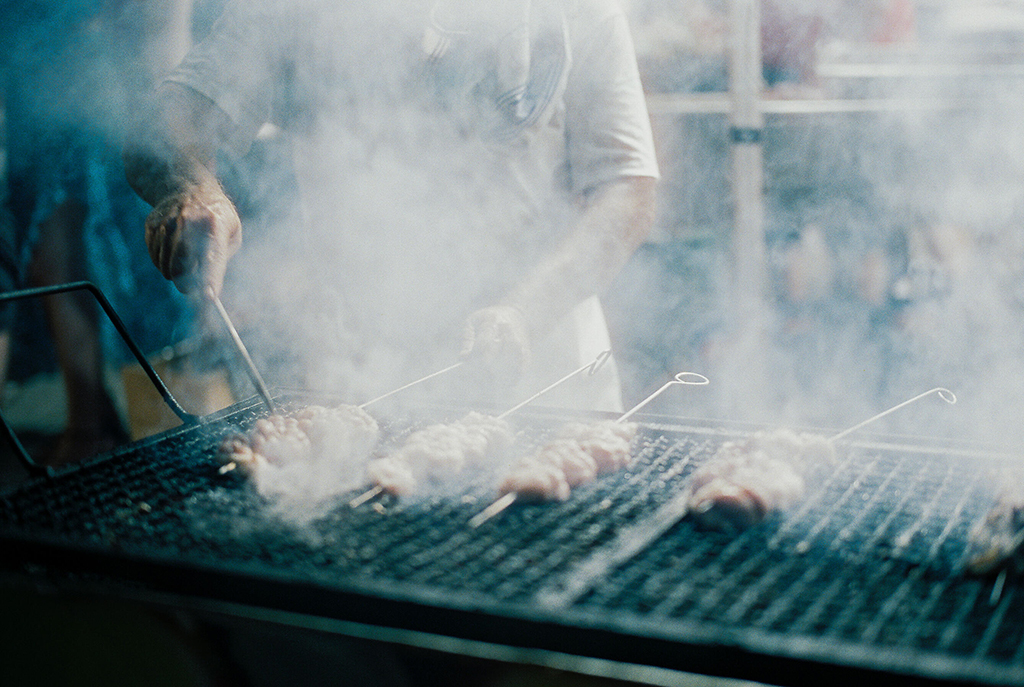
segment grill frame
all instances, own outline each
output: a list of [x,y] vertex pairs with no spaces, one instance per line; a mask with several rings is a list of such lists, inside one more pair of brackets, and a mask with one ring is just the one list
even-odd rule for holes
[[[637,417],[651,441],[640,450],[652,460],[634,474],[612,477],[563,506],[526,506],[484,524],[478,537],[541,526],[557,512],[590,523],[595,500],[616,518],[617,506],[627,515],[608,526],[591,525],[590,540],[577,547],[575,556],[540,565],[540,578],[506,594],[501,586],[475,589],[415,579],[389,579],[357,556],[344,567],[337,561],[298,570],[284,569],[272,559],[226,560],[202,551],[159,550],[116,536],[86,537],[67,523],[32,529],[12,526],[8,510],[0,520],[0,541],[8,562],[0,565],[8,579],[260,618],[283,624],[303,624],[343,634],[363,632],[412,642],[435,636],[453,640],[468,653],[486,646],[501,646],[522,657],[538,652],[789,685],[820,684],[824,678],[861,678],[895,684],[1024,685],[1024,637],[1015,638],[1013,659],[1005,663],[959,654],[874,642],[891,628],[887,621],[920,595],[935,594],[935,622],[970,623],[977,616],[999,616],[977,632],[940,628],[955,641],[1000,642],[999,629],[1024,598],[1024,586],[1014,577],[1004,581],[1001,599],[987,615],[984,611],[994,580],[963,577],[956,554],[947,560],[915,559],[909,544],[888,559],[878,553],[888,541],[881,534],[857,547],[820,547],[827,528],[804,531],[790,521],[776,521],[738,536],[701,532],[688,522],[668,521],[660,535],[597,577],[597,582],[563,603],[550,603],[545,590],[586,563],[593,552],[615,553],[619,533],[657,517],[693,464],[693,456],[665,468],[680,441],[709,446],[755,428],[649,415]],[[854,577],[872,570],[875,578],[860,606],[886,613],[870,630],[874,641],[855,641],[816,630],[809,610],[799,632],[780,632],[769,622],[748,622],[743,615],[763,601],[788,573],[798,578],[827,576],[831,569],[842,570],[805,608],[818,604],[818,618],[842,606],[842,588]],[[263,405],[255,397],[204,419],[201,426],[184,426],[32,482],[2,498],[6,507],[49,480],[51,489],[156,453],[172,451],[176,441],[193,442],[201,449],[186,461],[204,479],[214,466],[209,457],[218,437],[258,417]],[[928,463],[963,459],[996,468],[1007,458],[1001,452],[922,439],[875,437],[853,444],[865,451],[914,453],[905,460],[912,470],[927,471]],[[389,506],[378,522],[406,513],[401,526],[425,529],[441,519],[463,524],[483,506],[438,498],[420,504]],[[692,599],[704,581],[710,594],[739,593],[730,618],[717,621],[698,611]],[[673,562],[690,556],[684,570],[701,573],[685,593],[669,585]],[[477,535],[459,536],[458,525],[439,542],[438,556],[462,553]],[[536,428],[567,420],[563,411],[531,410],[525,422]],[[645,610],[643,593],[627,608],[610,590],[639,589],[665,607]],[[96,509],[129,509],[129,520],[141,514],[138,502],[117,505],[124,495],[113,494]],[[968,589],[960,606],[939,612],[945,588]],[[739,555],[739,570],[724,570],[732,555],[758,543],[763,546],[756,556]],[[911,523],[909,541],[928,540],[927,526]],[[774,612],[770,601],[761,613],[787,624],[778,602]],[[668,603],[673,594],[690,609],[673,615]],[[493,566],[507,565],[516,548],[509,545]],[[732,575],[740,580],[727,591],[717,585]],[[616,499],[644,494],[638,507]],[[761,560],[776,577],[757,577]],[[886,572],[900,576],[889,588],[883,583]],[[799,605],[800,590],[782,606]],[[658,595],[659,574],[670,593]],[[173,462],[153,469],[180,471]],[[292,395],[292,401],[310,402],[309,395]],[[449,503],[436,515],[425,510]],[[951,508],[936,501],[933,512]],[[409,555],[420,552],[412,541]],[[1020,624],[1010,629],[1024,636]],[[984,502],[970,506],[980,513]],[[874,530],[888,531],[883,521]]]

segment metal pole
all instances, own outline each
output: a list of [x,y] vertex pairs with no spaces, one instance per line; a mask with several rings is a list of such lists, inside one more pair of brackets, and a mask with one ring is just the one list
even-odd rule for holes
[[729,84],[731,105],[730,116],[730,133],[734,212],[734,227],[731,246],[733,278],[733,305],[740,317],[760,306],[765,293],[766,271],[764,228],[762,142],[764,119],[760,104],[762,72],[760,0],[730,0],[730,59]]

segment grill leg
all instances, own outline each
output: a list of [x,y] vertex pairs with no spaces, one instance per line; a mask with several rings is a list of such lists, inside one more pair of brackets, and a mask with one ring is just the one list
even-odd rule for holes
[[41,466],[34,461],[28,453],[3,414],[0,414],[0,428],[2,428],[3,433],[15,451],[16,456],[29,472],[34,474],[36,473],[49,472],[48,468]]

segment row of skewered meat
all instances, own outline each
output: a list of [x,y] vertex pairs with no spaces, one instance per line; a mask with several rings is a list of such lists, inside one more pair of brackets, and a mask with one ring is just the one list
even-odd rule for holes
[[631,444],[639,428],[635,423],[608,421],[594,423],[570,423],[559,430],[554,437],[537,450],[518,461],[504,476],[499,485],[499,492],[531,500],[565,500],[569,497],[571,489],[593,480],[599,475],[610,473],[627,467],[631,460]]
[[412,432],[397,450],[383,457],[370,461],[366,472],[369,483],[383,492],[399,496],[408,496],[415,492],[421,484],[439,484],[454,478],[468,468],[481,467],[491,458],[501,455],[511,447],[514,441],[514,434],[510,425],[502,419],[476,412],[471,412],[453,423],[436,423]]
[[[331,409],[313,405],[290,415],[277,414],[258,420],[250,433],[231,435],[222,442],[218,456],[225,466],[242,468],[254,481],[262,494],[270,490],[261,488],[282,470],[307,470],[330,462],[338,470],[352,470],[357,464],[365,463],[366,481],[379,492],[409,497],[423,486],[435,486],[455,478],[466,469],[483,467],[506,454],[516,440],[511,425],[502,419],[472,411],[455,422],[432,424],[410,433],[398,448],[378,458],[368,459],[379,437],[379,427],[374,419],[358,407],[346,405]],[[514,465],[502,479],[500,488],[503,493],[515,492],[531,500],[565,500],[570,489],[603,474],[626,467],[631,457],[630,444],[637,431],[637,424],[606,421],[594,423],[572,423],[562,428],[552,440]]]
[[[344,405],[333,408],[310,406],[289,415],[278,414],[259,420],[248,434],[230,436],[221,446],[220,456],[223,463],[244,468],[264,494],[273,491],[260,485],[280,483],[280,471],[300,471],[328,465],[336,474],[364,471],[365,481],[378,492],[403,497],[454,479],[467,469],[491,466],[506,460],[515,440],[514,431],[506,420],[473,411],[455,422],[432,424],[411,432],[399,447],[380,457],[370,458],[380,434],[378,424],[367,412],[355,406]],[[778,430],[754,433],[744,440],[725,441],[714,456],[693,472],[687,485],[687,511],[701,522],[718,527],[744,528],[758,523],[771,514],[793,506],[801,497],[809,469],[835,461],[835,452],[829,440],[817,435]],[[568,498],[573,488],[629,466],[638,424],[606,420],[594,422],[571,422],[561,427],[538,449],[516,460],[498,479],[498,493],[532,501],[560,501]]]
[[[238,467],[249,475],[260,493],[269,496],[292,489],[305,478],[347,480],[349,488],[368,483],[377,492],[402,497],[448,482],[469,468],[493,467],[507,460],[516,438],[512,426],[505,420],[473,411],[455,422],[430,424],[409,434],[398,448],[380,457],[371,458],[381,433],[375,418],[354,405],[334,407],[308,406],[290,414],[277,414],[258,420],[249,433],[229,436],[220,446],[220,458],[226,469]],[[753,433],[744,438],[723,442],[715,453],[691,473],[684,488],[686,516],[716,529],[743,530],[795,505],[803,498],[810,474],[837,461],[833,442],[820,435],[780,429]],[[638,424],[607,420],[589,423],[571,422],[557,430],[540,448],[516,460],[498,477],[497,492],[524,501],[560,501],[568,499],[572,489],[603,475],[630,467]],[[972,532],[966,569],[979,574],[1008,568],[1024,570],[1024,494],[1019,490],[1004,493]]]

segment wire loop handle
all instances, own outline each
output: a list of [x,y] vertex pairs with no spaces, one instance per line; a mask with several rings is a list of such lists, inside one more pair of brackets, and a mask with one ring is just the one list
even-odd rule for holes
[[651,402],[663,392],[671,386],[679,384],[703,386],[709,384],[709,379],[701,374],[693,372],[681,372],[676,374],[674,378],[666,383],[656,391],[617,419],[617,422],[623,422]]

